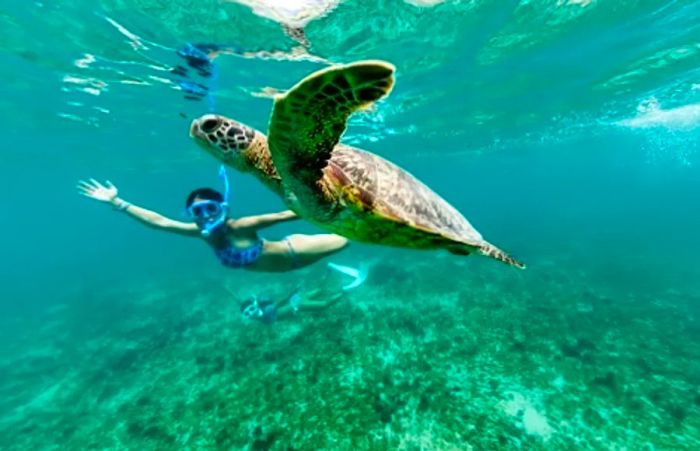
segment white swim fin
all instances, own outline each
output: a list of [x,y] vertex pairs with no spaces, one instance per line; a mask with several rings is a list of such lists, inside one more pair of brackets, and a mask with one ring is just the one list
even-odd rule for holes
[[353,279],[350,283],[342,287],[343,291],[347,291],[361,285],[366,280],[368,273],[367,267],[363,265],[359,269],[343,265],[337,264],[330,262],[326,265],[330,268],[334,270],[350,277]]

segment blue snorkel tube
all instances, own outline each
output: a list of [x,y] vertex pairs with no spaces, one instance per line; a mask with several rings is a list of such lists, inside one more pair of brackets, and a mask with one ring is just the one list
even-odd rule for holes
[[[209,56],[206,49],[214,50],[218,50],[219,45],[195,45],[191,43],[187,43],[184,47],[178,50],[177,54],[186,60],[191,67],[199,71],[201,75],[205,76],[209,75],[212,77],[211,82],[211,89],[190,81],[184,81],[180,82],[180,87],[187,92],[200,98],[206,96],[208,105],[209,112],[214,113],[215,109],[215,101],[211,91],[215,89],[218,82],[218,67]],[[221,212],[218,218],[210,222],[203,224],[201,234],[205,237],[211,236],[212,232],[226,222],[229,199],[230,186],[226,171],[225,166],[221,165],[219,172],[219,177],[223,180],[224,186],[224,200],[221,204]]]
[[221,204],[221,208],[222,210],[219,216],[216,220],[209,222],[203,225],[201,233],[203,237],[209,237],[214,230],[222,225],[226,221],[229,204],[229,198],[230,186],[225,167],[222,163],[219,172],[219,177],[223,180],[224,186],[224,200]]
[[211,70],[212,77],[211,82],[211,86],[207,95],[207,99],[209,110],[212,114],[215,109],[215,101],[212,92],[218,88],[218,68],[215,63],[211,62],[211,66],[212,72]]

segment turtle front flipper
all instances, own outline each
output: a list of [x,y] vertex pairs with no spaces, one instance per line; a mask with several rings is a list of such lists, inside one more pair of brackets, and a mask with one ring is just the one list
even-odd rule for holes
[[293,192],[310,188],[315,192],[315,184],[322,176],[322,172],[346,128],[346,122],[351,114],[385,96],[391,91],[394,81],[394,65],[381,61],[363,61],[350,64],[331,67],[309,75],[287,92],[276,98],[270,122],[268,142],[272,159],[286,186]]

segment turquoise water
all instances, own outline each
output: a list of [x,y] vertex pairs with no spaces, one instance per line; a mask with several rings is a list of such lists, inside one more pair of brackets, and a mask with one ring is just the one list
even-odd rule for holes
[[[211,1],[4,2],[0,2],[3,95],[0,110],[5,135],[1,179],[5,200],[1,238],[5,257],[0,276],[0,449],[700,449],[700,326],[698,322],[700,226],[700,1],[449,1],[426,7],[399,1],[345,1],[305,27],[310,58],[292,58],[298,43],[284,34],[280,24],[238,3]],[[114,182],[125,199],[182,220],[185,195],[197,186],[218,186],[217,163],[187,137],[190,120],[212,109],[265,131],[272,101],[258,94],[268,87],[283,91],[327,62],[342,63],[381,58],[397,66],[395,91],[369,111],[352,117],[343,141],[375,152],[409,170],[455,206],[489,239],[529,265],[521,272],[484,258],[385,248],[357,243],[331,259],[337,263],[371,265],[367,282],[325,312],[267,326],[241,320],[237,300],[265,291],[284,293],[301,280],[311,287],[324,274],[324,264],[279,276],[222,269],[202,243],[149,230],[109,208],[76,195],[75,181],[90,177]],[[209,99],[187,100],[170,69],[184,62],[174,52],[188,42],[216,42],[237,50],[216,59],[217,78],[191,77],[211,90]],[[251,177],[230,170],[234,216],[284,210],[283,202]],[[319,231],[308,223],[294,222],[266,231],[269,238]]]

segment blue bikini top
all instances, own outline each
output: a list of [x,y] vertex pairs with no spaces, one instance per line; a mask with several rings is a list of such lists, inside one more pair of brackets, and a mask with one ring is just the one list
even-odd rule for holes
[[255,263],[262,253],[263,249],[263,239],[258,239],[254,244],[246,248],[238,248],[229,243],[224,247],[215,249],[215,253],[220,262],[226,267],[239,268],[247,266]]

